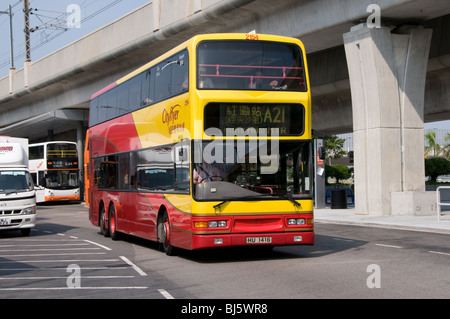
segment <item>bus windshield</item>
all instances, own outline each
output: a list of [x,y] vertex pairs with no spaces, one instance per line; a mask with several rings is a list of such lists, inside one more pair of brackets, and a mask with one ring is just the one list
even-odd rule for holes
[[77,171],[65,170],[55,170],[53,171],[48,171],[46,177],[46,184],[45,182],[46,187],[50,189],[59,190],[74,189],[79,187],[79,180]]
[[[270,197],[283,199],[287,196],[304,199],[312,197],[312,172],[311,141],[300,142],[296,141],[279,141],[278,152],[267,155],[272,147],[269,142],[251,141],[246,141],[216,142],[213,150],[210,142],[202,142],[202,162],[194,164],[193,177],[195,192],[194,194],[197,200],[232,200],[262,198]],[[196,147],[196,159],[200,149]]]
[[301,48],[296,45],[285,43],[250,41],[243,41],[229,40],[227,41],[205,41],[200,43],[198,47],[197,84],[197,89],[242,90],[283,90],[304,92],[307,90]]

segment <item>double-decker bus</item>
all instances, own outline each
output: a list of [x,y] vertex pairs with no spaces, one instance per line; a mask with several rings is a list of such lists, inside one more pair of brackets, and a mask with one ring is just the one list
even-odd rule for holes
[[80,194],[79,165],[77,146],[76,142],[56,141],[48,142],[29,145],[29,169],[35,186],[37,203],[60,201],[81,201]]
[[313,203],[312,199],[313,167],[311,124],[311,98],[308,82],[308,73],[304,45],[297,39],[279,36],[256,34],[207,34],[194,37],[93,95],[90,104],[89,153],[89,217],[92,224],[100,227],[101,233],[116,239],[121,232],[161,243],[168,256],[177,248],[192,250],[212,247],[310,245],[314,243]]

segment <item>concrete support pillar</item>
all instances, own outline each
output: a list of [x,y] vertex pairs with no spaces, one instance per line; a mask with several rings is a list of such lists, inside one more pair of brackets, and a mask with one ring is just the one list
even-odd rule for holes
[[80,189],[80,196],[81,200],[84,200],[84,192],[85,188],[84,181],[84,174],[87,172],[84,172],[84,149],[85,135],[85,131],[83,128],[83,121],[78,121],[76,127],[77,125],[77,141],[78,163],[79,167]]
[[425,192],[424,173],[424,98],[426,73],[432,34],[432,30],[420,28],[409,28],[402,30],[401,34],[392,34],[389,28],[369,28],[362,24],[344,35],[344,40],[349,72],[352,95],[354,140],[355,197],[357,214],[380,215],[396,214],[392,210],[392,194],[400,192]]

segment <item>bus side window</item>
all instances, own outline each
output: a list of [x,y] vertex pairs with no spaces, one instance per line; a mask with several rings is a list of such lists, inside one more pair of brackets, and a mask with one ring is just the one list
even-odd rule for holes
[[149,105],[149,104],[153,103],[154,99],[154,85],[155,73],[153,69],[146,70],[143,74],[141,81],[142,89],[141,102],[141,106]]

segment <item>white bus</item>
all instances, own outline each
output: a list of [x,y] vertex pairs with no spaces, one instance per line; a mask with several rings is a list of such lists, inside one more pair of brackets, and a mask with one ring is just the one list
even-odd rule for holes
[[29,169],[32,176],[36,191],[36,199],[38,203],[61,201],[81,201],[80,194],[79,164],[77,148],[77,144],[73,142],[56,141],[29,145]]

